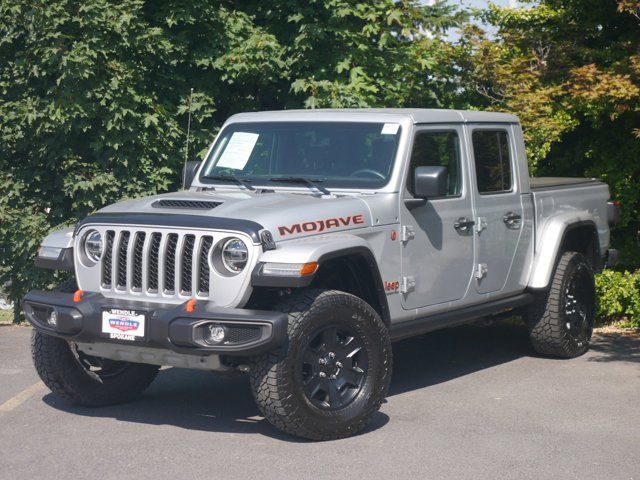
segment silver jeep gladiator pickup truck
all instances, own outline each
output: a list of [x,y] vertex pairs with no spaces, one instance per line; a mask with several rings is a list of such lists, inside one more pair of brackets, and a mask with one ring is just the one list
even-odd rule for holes
[[294,435],[317,440],[346,437],[362,430],[381,405],[390,383],[393,341],[450,326],[517,313],[526,319],[534,350],[552,357],[576,357],[588,349],[595,317],[594,273],[617,256],[609,247],[609,226],[618,215],[606,185],[594,179],[529,178],[519,118],[503,113],[419,109],[263,111],[234,115],[224,124],[202,163],[190,162],[184,168],[184,191],[125,201],[106,207],[71,228],[51,233],[43,242],[35,262],[40,267],[73,271],[76,278],[53,291],[30,291],[23,300],[24,313],[35,329],[32,342],[33,360],[40,377],[56,395],[78,404],[96,406],[126,401],[143,392],[163,365],[219,371],[246,371],[260,412],[277,428]]

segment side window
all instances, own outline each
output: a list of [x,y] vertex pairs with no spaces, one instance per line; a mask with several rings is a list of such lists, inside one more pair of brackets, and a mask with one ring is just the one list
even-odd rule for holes
[[453,131],[423,131],[417,133],[415,137],[411,157],[407,188],[413,195],[414,185],[415,168],[422,166],[442,166],[447,167],[448,171],[447,190],[447,197],[460,195],[462,183],[461,181],[460,154],[460,144],[457,132]]
[[507,132],[503,130],[475,130],[472,136],[475,164],[477,182],[479,193],[484,194],[510,191],[512,187],[512,170],[509,145]]

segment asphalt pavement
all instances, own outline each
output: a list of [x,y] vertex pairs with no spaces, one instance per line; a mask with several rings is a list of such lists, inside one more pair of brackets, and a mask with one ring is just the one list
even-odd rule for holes
[[388,399],[366,432],[350,439],[317,443],[299,440],[278,432],[260,417],[250,395],[247,379],[243,375],[224,376],[206,372],[166,368],[140,400],[121,406],[93,409],[73,407],[56,398],[41,384],[30,362],[29,327],[0,327],[0,479],[26,479],[263,479],[409,479],[640,479],[640,337],[599,335],[589,353],[574,360],[555,360],[536,357],[527,343],[526,332],[516,325],[502,324],[489,327],[462,327],[434,333],[394,344],[394,374]]

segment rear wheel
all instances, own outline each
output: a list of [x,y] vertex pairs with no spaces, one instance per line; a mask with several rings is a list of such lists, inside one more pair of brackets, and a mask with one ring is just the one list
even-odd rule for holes
[[593,270],[584,256],[577,252],[564,252],[561,257],[553,276],[550,288],[539,296],[527,313],[527,320],[534,349],[542,355],[565,358],[573,358],[581,355],[588,350],[594,324],[596,306],[594,278]]
[[297,293],[273,309],[289,313],[288,341],[284,346],[273,352],[255,359],[249,374],[254,397],[264,417],[278,428],[290,434],[315,440],[326,440],[346,437],[358,433],[366,426],[380,406],[387,392],[391,373],[391,347],[387,328],[373,308],[357,297],[338,291],[311,290]]

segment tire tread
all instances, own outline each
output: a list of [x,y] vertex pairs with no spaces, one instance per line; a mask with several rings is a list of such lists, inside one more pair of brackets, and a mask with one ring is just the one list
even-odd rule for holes
[[[364,429],[373,415],[379,408],[387,393],[391,371],[391,346],[387,327],[369,305],[358,297],[335,290],[307,290],[295,293],[287,300],[274,307],[274,310],[288,314],[288,341],[281,347],[255,359],[252,363],[250,373],[250,381],[254,397],[261,413],[268,421],[279,429],[289,434],[314,440],[330,440],[353,435]],[[287,355],[289,341],[296,338],[301,327],[304,315],[333,301],[337,301],[337,297],[350,302],[353,307],[372,311],[376,330],[383,344],[384,371],[382,375],[382,389],[378,392],[374,401],[369,403],[366,409],[359,415],[358,420],[347,429],[337,428],[331,432],[308,427],[304,414],[292,398],[292,389],[284,369],[278,368]]]
[[584,256],[580,252],[568,251],[563,253],[557,265],[549,288],[545,291],[538,294],[534,302],[527,312],[527,320],[531,342],[536,352],[544,356],[564,358],[572,358],[587,352],[589,345],[589,338],[580,346],[574,342],[566,330],[562,313],[563,287],[567,271],[572,263],[581,262],[589,265]]

